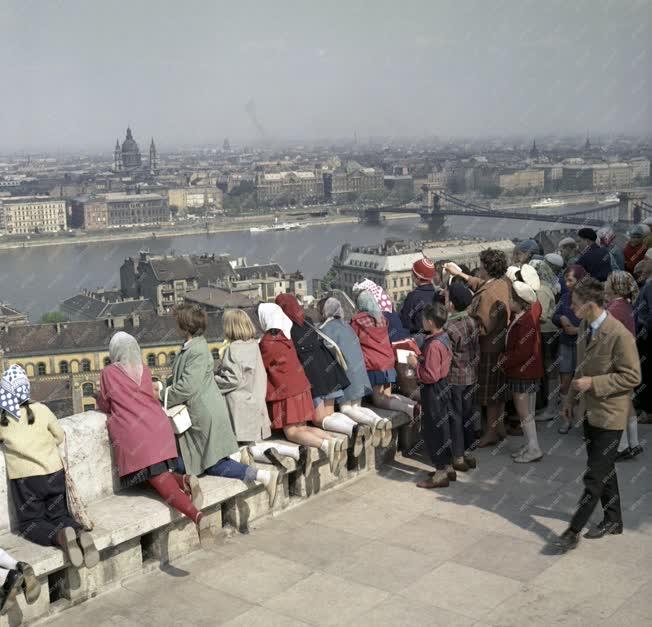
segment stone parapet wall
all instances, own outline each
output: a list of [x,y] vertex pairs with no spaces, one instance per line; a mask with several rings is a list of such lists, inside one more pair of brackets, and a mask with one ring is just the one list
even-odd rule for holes
[[[74,569],[64,562],[63,553],[55,547],[42,547],[27,541],[14,532],[15,520],[6,478],[0,488],[4,493],[0,502],[0,546],[18,559],[31,563],[42,584],[40,599],[33,605],[26,605],[22,595],[7,615],[0,618],[0,627],[27,624],[39,618],[63,611],[117,585],[126,577],[161,565],[200,548],[195,525],[170,508],[154,492],[144,489],[121,490],[108,437],[105,415],[98,412],[87,412],[61,419],[67,438],[71,473],[95,526],[92,533],[101,556],[100,564],[93,569]],[[249,522],[297,505],[323,491],[348,482],[393,458],[396,447],[409,448],[414,440],[415,431],[406,414],[375,411],[393,421],[395,438],[387,449],[373,449],[368,442],[359,458],[355,460],[349,452],[348,466],[337,476],[330,472],[328,461],[322,452],[311,448],[313,463],[311,475],[305,477],[292,465],[283,480],[273,509],[269,507],[267,495],[262,485],[215,477],[200,478],[204,499],[203,510],[210,520],[211,532],[216,541],[229,530],[247,531]],[[4,456],[0,456],[0,465],[4,470]]]

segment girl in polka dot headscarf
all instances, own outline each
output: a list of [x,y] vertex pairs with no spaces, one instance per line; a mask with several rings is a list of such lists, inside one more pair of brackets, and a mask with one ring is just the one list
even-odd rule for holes
[[33,413],[29,405],[30,391],[30,382],[23,368],[13,363],[3,374],[0,384],[0,409],[1,415],[0,420],[5,427],[8,421],[7,414],[18,420],[20,417],[20,406],[24,405],[28,415],[28,423],[33,425],[34,419]]

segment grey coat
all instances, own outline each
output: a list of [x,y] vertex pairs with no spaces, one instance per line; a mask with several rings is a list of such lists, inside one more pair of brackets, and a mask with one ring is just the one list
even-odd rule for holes
[[359,400],[371,393],[371,386],[359,340],[357,336],[349,324],[341,319],[332,318],[319,329],[326,335],[339,347],[347,364],[346,374],[351,384],[343,389],[343,396],[340,400],[346,402]]
[[229,456],[239,449],[231,425],[225,400],[215,382],[213,371],[214,365],[213,358],[204,337],[199,336],[186,343],[174,361],[173,372],[169,385],[168,398],[168,407],[183,404],[187,406],[193,426],[177,437],[180,452],[188,473],[198,475],[221,459]]
[[237,340],[227,346],[224,353],[221,366],[215,376],[215,381],[225,397],[233,429],[239,442],[249,442],[267,438],[271,436],[270,423],[266,403],[267,377],[257,340],[252,339],[245,341]]

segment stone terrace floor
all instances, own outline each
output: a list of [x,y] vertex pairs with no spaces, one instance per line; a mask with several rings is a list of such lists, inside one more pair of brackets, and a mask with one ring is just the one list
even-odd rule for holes
[[[578,548],[565,556],[547,548],[547,539],[564,530],[581,492],[585,455],[579,429],[559,437],[552,422],[538,426],[546,456],[540,464],[514,465],[508,455],[523,439],[513,438],[497,451],[479,451],[479,467],[443,491],[418,490],[413,484],[424,466],[417,453],[411,460],[400,456],[389,466],[312,498],[298,507],[252,525],[251,533],[219,540],[212,549],[194,553],[159,570],[123,581],[122,586],[46,621],[46,625],[67,627],[207,625],[290,627],[305,625],[439,625],[443,626],[534,625],[638,626],[652,624],[652,512],[651,451],[618,466],[626,529],[625,534],[592,541],[582,540]],[[642,444],[651,438],[652,426],[640,426]]]

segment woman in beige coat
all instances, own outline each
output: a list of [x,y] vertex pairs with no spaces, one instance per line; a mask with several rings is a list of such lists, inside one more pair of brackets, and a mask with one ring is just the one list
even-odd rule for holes
[[271,437],[270,421],[266,404],[267,376],[256,336],[256,328],[245,311],[238,309],[225,311],[223,318],[224,337],[228,343],[223,350],[221,364],[215,376],[215,380],[226,401],[232,426],[238,443],[247,445],[242,449],[243,463],[251,463],[251,459],[260,462],[270,462],[280,468],[285,468],[282,457],[294,458],[299,467],[309,472],[310,461],[307,448],[278,442],[270,443],[260,442]]

